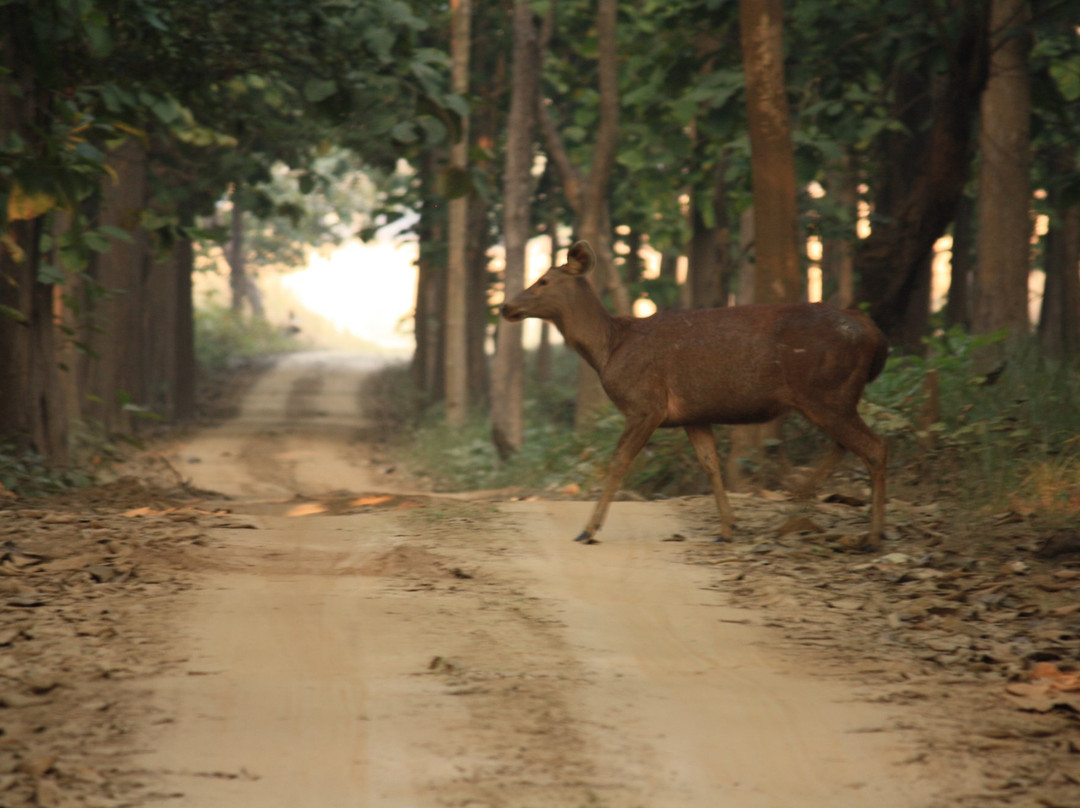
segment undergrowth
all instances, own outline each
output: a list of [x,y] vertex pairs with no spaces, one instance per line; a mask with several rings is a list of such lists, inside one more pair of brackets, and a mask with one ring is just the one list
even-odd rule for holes
[[[971,505],[1036,510],[1074,519],[1080,504],[1080,380],[1075,370],[1050,363],[1027,347],[1012,348],[1003,370],[988,375],[977,370],[978,351],[997,337],[971,337],[954,328],[928,340],[926,357],[893,356],[877,381],[868,386],[860,412],[871,427],[888,440],[890,451],[890,484],[904,482],[909,491],[925,486],[928,496],[945,493]],[[485,414],[475,414],[463,429],[448,429],[438,408],[414,414],[401,447],[412,469],[430,478],[439,488],[465,490],[518,486],[532,490],[593,489],[599,485],[623,424],[622,416],[609,406],[598,413],[585,430],[572,429],[576,356],[558,350],[553,378],[541,385],[528,370],[525,441],[521,450],[508,461],[500,460],[490,439],[490,422]],[[682,430],[658,430],[626,478],[622,487],[648,496],[707,492],[707,483]],[[811,464],[827,450],[828,439],[797,415],[783,420],[781,452],[792,464]],[[722,455],[727,453],[727,428],[716,428]],[[398,382],[407,385],[407,373]]]
[[235,314],[229,307],[214,302],[201,306],[195,313],[195,352],[197,365],[201,373],[218,373],[264,356],[298,350],[301,346],[294,335],[264,319]]
[[[101,473],[122,456],[125,448],[139,443],[127,435],[106,432],[100,423],[89,419],[76,419],[71,424],[69,448],[70,461],[62,465],[51,463],[34,449],[13,441],[0,443],[0,495],[30,497],[46,496],[93,484],[101,479]],[[210,303],[195,312],[195,343],[196,361],[200,375],[206,378],[219,376],[261,357],[299,349],[300,345],[296,337],[262,319],[236,316],[225,306]],[[158,416],[129,404],[126,392],[118,391],[116,396],[136,418],[155,420]]]

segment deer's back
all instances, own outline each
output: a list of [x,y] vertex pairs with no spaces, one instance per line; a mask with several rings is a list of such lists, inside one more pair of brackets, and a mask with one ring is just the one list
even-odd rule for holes
[[619,336],[601,375],[605,390],[623,412],[664,408],[664,425],[673,426],[695,423],[750,423],[770,420],[786,411],[828,398],[837,408],[855,408],[865,385],[877,375],[884,360],[885,342],[882,333],[865,316],[823,304],[765,304],[724,308],[664,312],[645,319],[619,319]]

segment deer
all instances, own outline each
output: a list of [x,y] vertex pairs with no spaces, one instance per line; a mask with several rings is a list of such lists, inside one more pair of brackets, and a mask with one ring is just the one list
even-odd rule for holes
[[883,370],[888,350],[887,339],[867,315],[821,303],[766,303],[702,309],[662,311],[647,317],[613,316],[606,309],[587,276],[597,262],[590,244],[579,240],[569,248],[565,264],[553,268],[500,308],[503,317],[513,322],[536,317],[553,323],[568,344],[598,373],[604,391],[625,418],[624,428],[617,442],[598,502],[576,541],[592,545],[629,466],[658,428],[683,427],[709,480],[720,519],[720,542],[733,539],[735,518],[724,487],[713,426],[764,423],[796,410],[833,440],[832,449],[801,486],[800,493],[807,495],[823,483],[849,450],[865,463],[871,484],[869,533],[858,541],[860,550],[879,548],[885,524],[886,444],[862,419],[857,408],[865,387]]

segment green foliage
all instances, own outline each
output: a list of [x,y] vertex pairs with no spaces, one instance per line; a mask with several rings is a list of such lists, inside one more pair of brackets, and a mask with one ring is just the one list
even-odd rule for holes
[[[930,462],[936,473],[961,486],[973,498],[990,500],[1014,489],[1035,469],[1060,462],[1068,466],[1080,461],[1080,444],[1075,437],[1080,431],[1080,379],[1074,369],[1043,360],[1032,344],[1009,346],[1005,362],[988,373],[979,369],[980,350],[1004,340],[1004,335],[970,336],[955,327],[926,340],[928,357],[904,356],[891,358],[880,378],[867,389],[866,418],[873,428],[889,437],[894,460],[924,466]],[[936,373],[939,391],[936,413],[927,410],[927,378]]]
[[12,492],[22,496],[38,496],[60,492],[71,487],[81,481],[66,470],[58,470],[48,465],[46,458],[36,452],[8,443],[0,443],[0,496],[5,492]]
[[196,363],[202,373],[217,373],[255,359],[273,354],[297,350],[302,347],[294,336],[260,318],[236,315],[227,307],[217,304],[211,304],[195,311],[195,341]]

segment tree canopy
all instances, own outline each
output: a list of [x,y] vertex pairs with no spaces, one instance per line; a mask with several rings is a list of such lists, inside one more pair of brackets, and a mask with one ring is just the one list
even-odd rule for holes
[[[417,303],[418,381],[437,399],[441,359],[424,346],[438,344],[445,314],[446,202],[469,194],[467,306],[471,365],[483,363],[483,342],[501,280],[482,265],[486,249],[502,239],[502,168],[510,123],[514,3],[474,2],[470,91],[451,91],[449,7],[420,0],[273,0],[253,5],[197,0],[0,0],[0,431],[59,457],[66,439],[59,424],[88,413],[87,396],[120,427],[131,401],[182,415],[173,398],[191,382],[182,366],[157,379],[157,361],[138,352],[140,330],[168,320],[172,348],[190,341],[190,311],[172,300],[189,286],[193,243],[222,242],[226,233],[202,227],[225,197],[258,222],[279,222],[284,244],[314,244],[409,213],[421,245],[422,293]],[[1058,355],[1076,356],[1076,214],[1080,188],[1076,133],[1080,128],[1080,42],[1068,2],[1027,0],[1021,16],[994,30],[991,0],[940,0],[914,6],[890,0],[812,1],[784,4],[782,39],[800,235],[821,239],[824,296],[846,287],[902,349],[917,350],[928,325],[931,251],[943,235],[958,247],[953,266],[970,266],[978,236],[964,207],[975,204],[981,100],[1000,42],[1023,39],[1030,105],[1030,213],[1044,217],[1049,231],[1032,252],[1033,266],[1047,274],[1044,344]],[[755,237],[744,214],[754,204],[739,3],[728,0],[642,0],[614,5],[610,19],[582,0],[534,0],[539,97],[568,162],[587,177],[598,160],[612,170],[584,207],[554,168],[559,156],[538,126],[530,149],[537,166],[549,163],[533,194],[532,232],[599,227],[618,274],[604,284],[615,295],[651,296],[658,305],[710,305],[740,298],[739,272],[753,265]],[[379,203],[365,222],[325,214],[340,185],[358,171],[370,178]],[[953,276],[951,316],[970,326],[971,272]],[[469,167],[462,172],[449,158],[468,115]],[[665,257],[662,274],[642,273],[641,249],[647,244]],[[678,255],[689,256],[685,294],[670,269]],[[604,131],[613,134],[611,153],[595,148]],[[870,237],[855,233],[860,214]],[[306,220],[324,228],[296,230]]]

